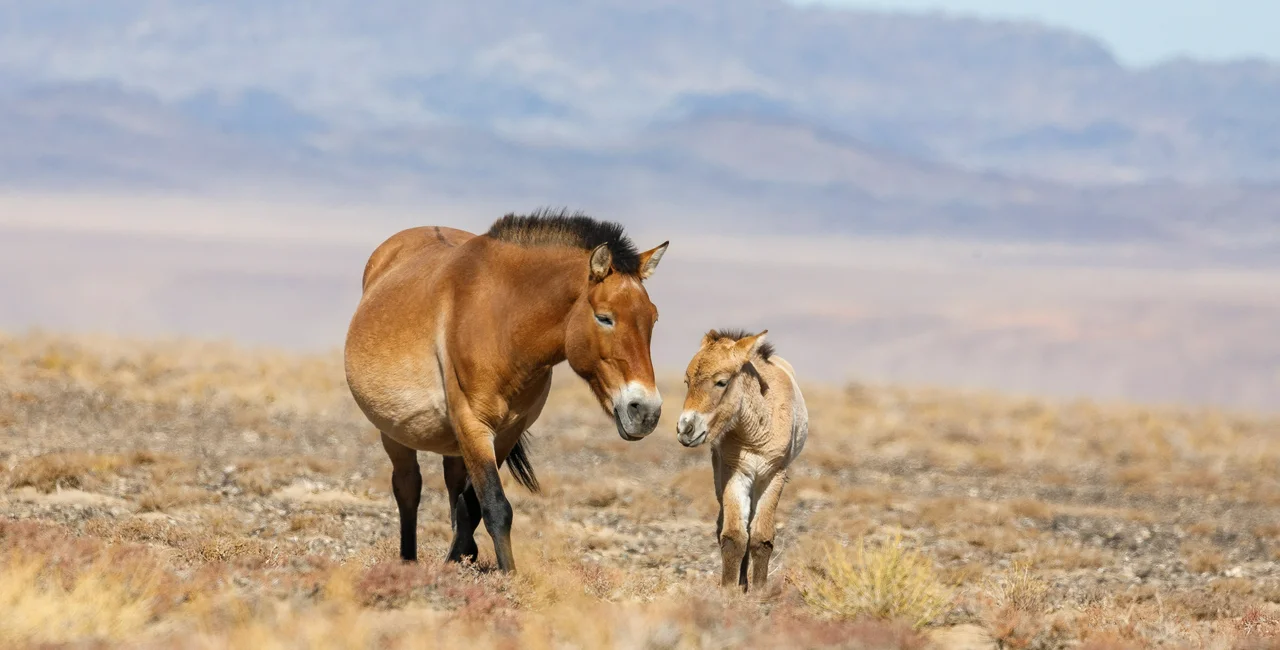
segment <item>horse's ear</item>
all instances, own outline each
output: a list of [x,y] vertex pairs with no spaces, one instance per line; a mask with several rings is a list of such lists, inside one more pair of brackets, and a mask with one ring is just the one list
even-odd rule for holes
[[639,276],[642,280],[650,277],[656,269],[666,250],[669,244],[669,240],[654,248],[639,255]]
[[719,333],[714,329],[707,332],[702,339],[700,344],[700,348],[705,348],[719,338]]
[[606,244],[599,244],[592,252],[590,258],[590,276],[593,281],[601,281],[611,272],[612,260],[612,256],[611,252]]
[[735,346],[738,350],[744,353],[748,359],[752,358],[765,342],[768,331],[767,329],[755,335],[743,338],[738,341]]

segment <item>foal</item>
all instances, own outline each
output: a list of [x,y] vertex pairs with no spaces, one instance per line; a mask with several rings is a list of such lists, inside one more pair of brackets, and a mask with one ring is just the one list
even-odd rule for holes
[[677,426],[678,440],[688,448],[710,442],[716,496],[721,506],[716,530],[723,560],[722,587],[738,584],[746,591],[749,565],[753,566],[750,585],[758,590],[766,585],[775,532],[775,510],[784,485],[788,466],[799,454],[807,438],[808,413],[791,365],[773,352],[772,344],[765,342],[766,330],[754,335],[738,331],[708,331],[686,371],[687,396]]

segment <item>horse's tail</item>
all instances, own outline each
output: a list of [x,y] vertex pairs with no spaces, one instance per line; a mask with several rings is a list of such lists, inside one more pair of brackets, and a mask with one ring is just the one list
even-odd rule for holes
[[540,493],[540,485],[530,461],[528,454],[528,442],[529,432],[525,431],[506,458],[508,468],[513,478],[521,485],[533,493]]

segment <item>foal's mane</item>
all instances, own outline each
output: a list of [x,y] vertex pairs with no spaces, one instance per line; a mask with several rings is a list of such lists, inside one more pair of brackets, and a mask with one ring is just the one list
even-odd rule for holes
[[[742,329],[725,329],[723,330],[710,330],[709,335],[714,341],[725,340],[739,341],[743,339],[755,335]],[[768,361],[774,353],[775,349],[771,341],[766,341],[760,345],[757,351],[764,360]]]
[[629,275],[638,275],[640,268],[639,253],[620,225],[614,222],[597,220],[580,212],[571,213],[564,209],[556,210],[542,208],[526,215],[507,214],[493,223],[485,235],[494,239],[523,246],[568,246],[590,251],[602,244],[606,244],[612,256],[612,264],[615,271]]

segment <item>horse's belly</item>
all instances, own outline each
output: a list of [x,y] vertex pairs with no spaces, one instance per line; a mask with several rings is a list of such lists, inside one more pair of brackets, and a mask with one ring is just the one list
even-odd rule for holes
[[410,400],[406,400],[406,416],[395,422],[391,431],[387,432],[393,439],[413,449],[448,455],[459,455],[460,451],[456,435],[449,419],[445,395],[443,389],[431,390],[414,390]]
[[365,414],[376,427],[397,442],[413,449],[448,455],[458,455],[460,451],[448,414],[446,398],[443,387],[427,378],[419,376],[419,381],[402,384],[394,388],[386,387],[357,400]]

